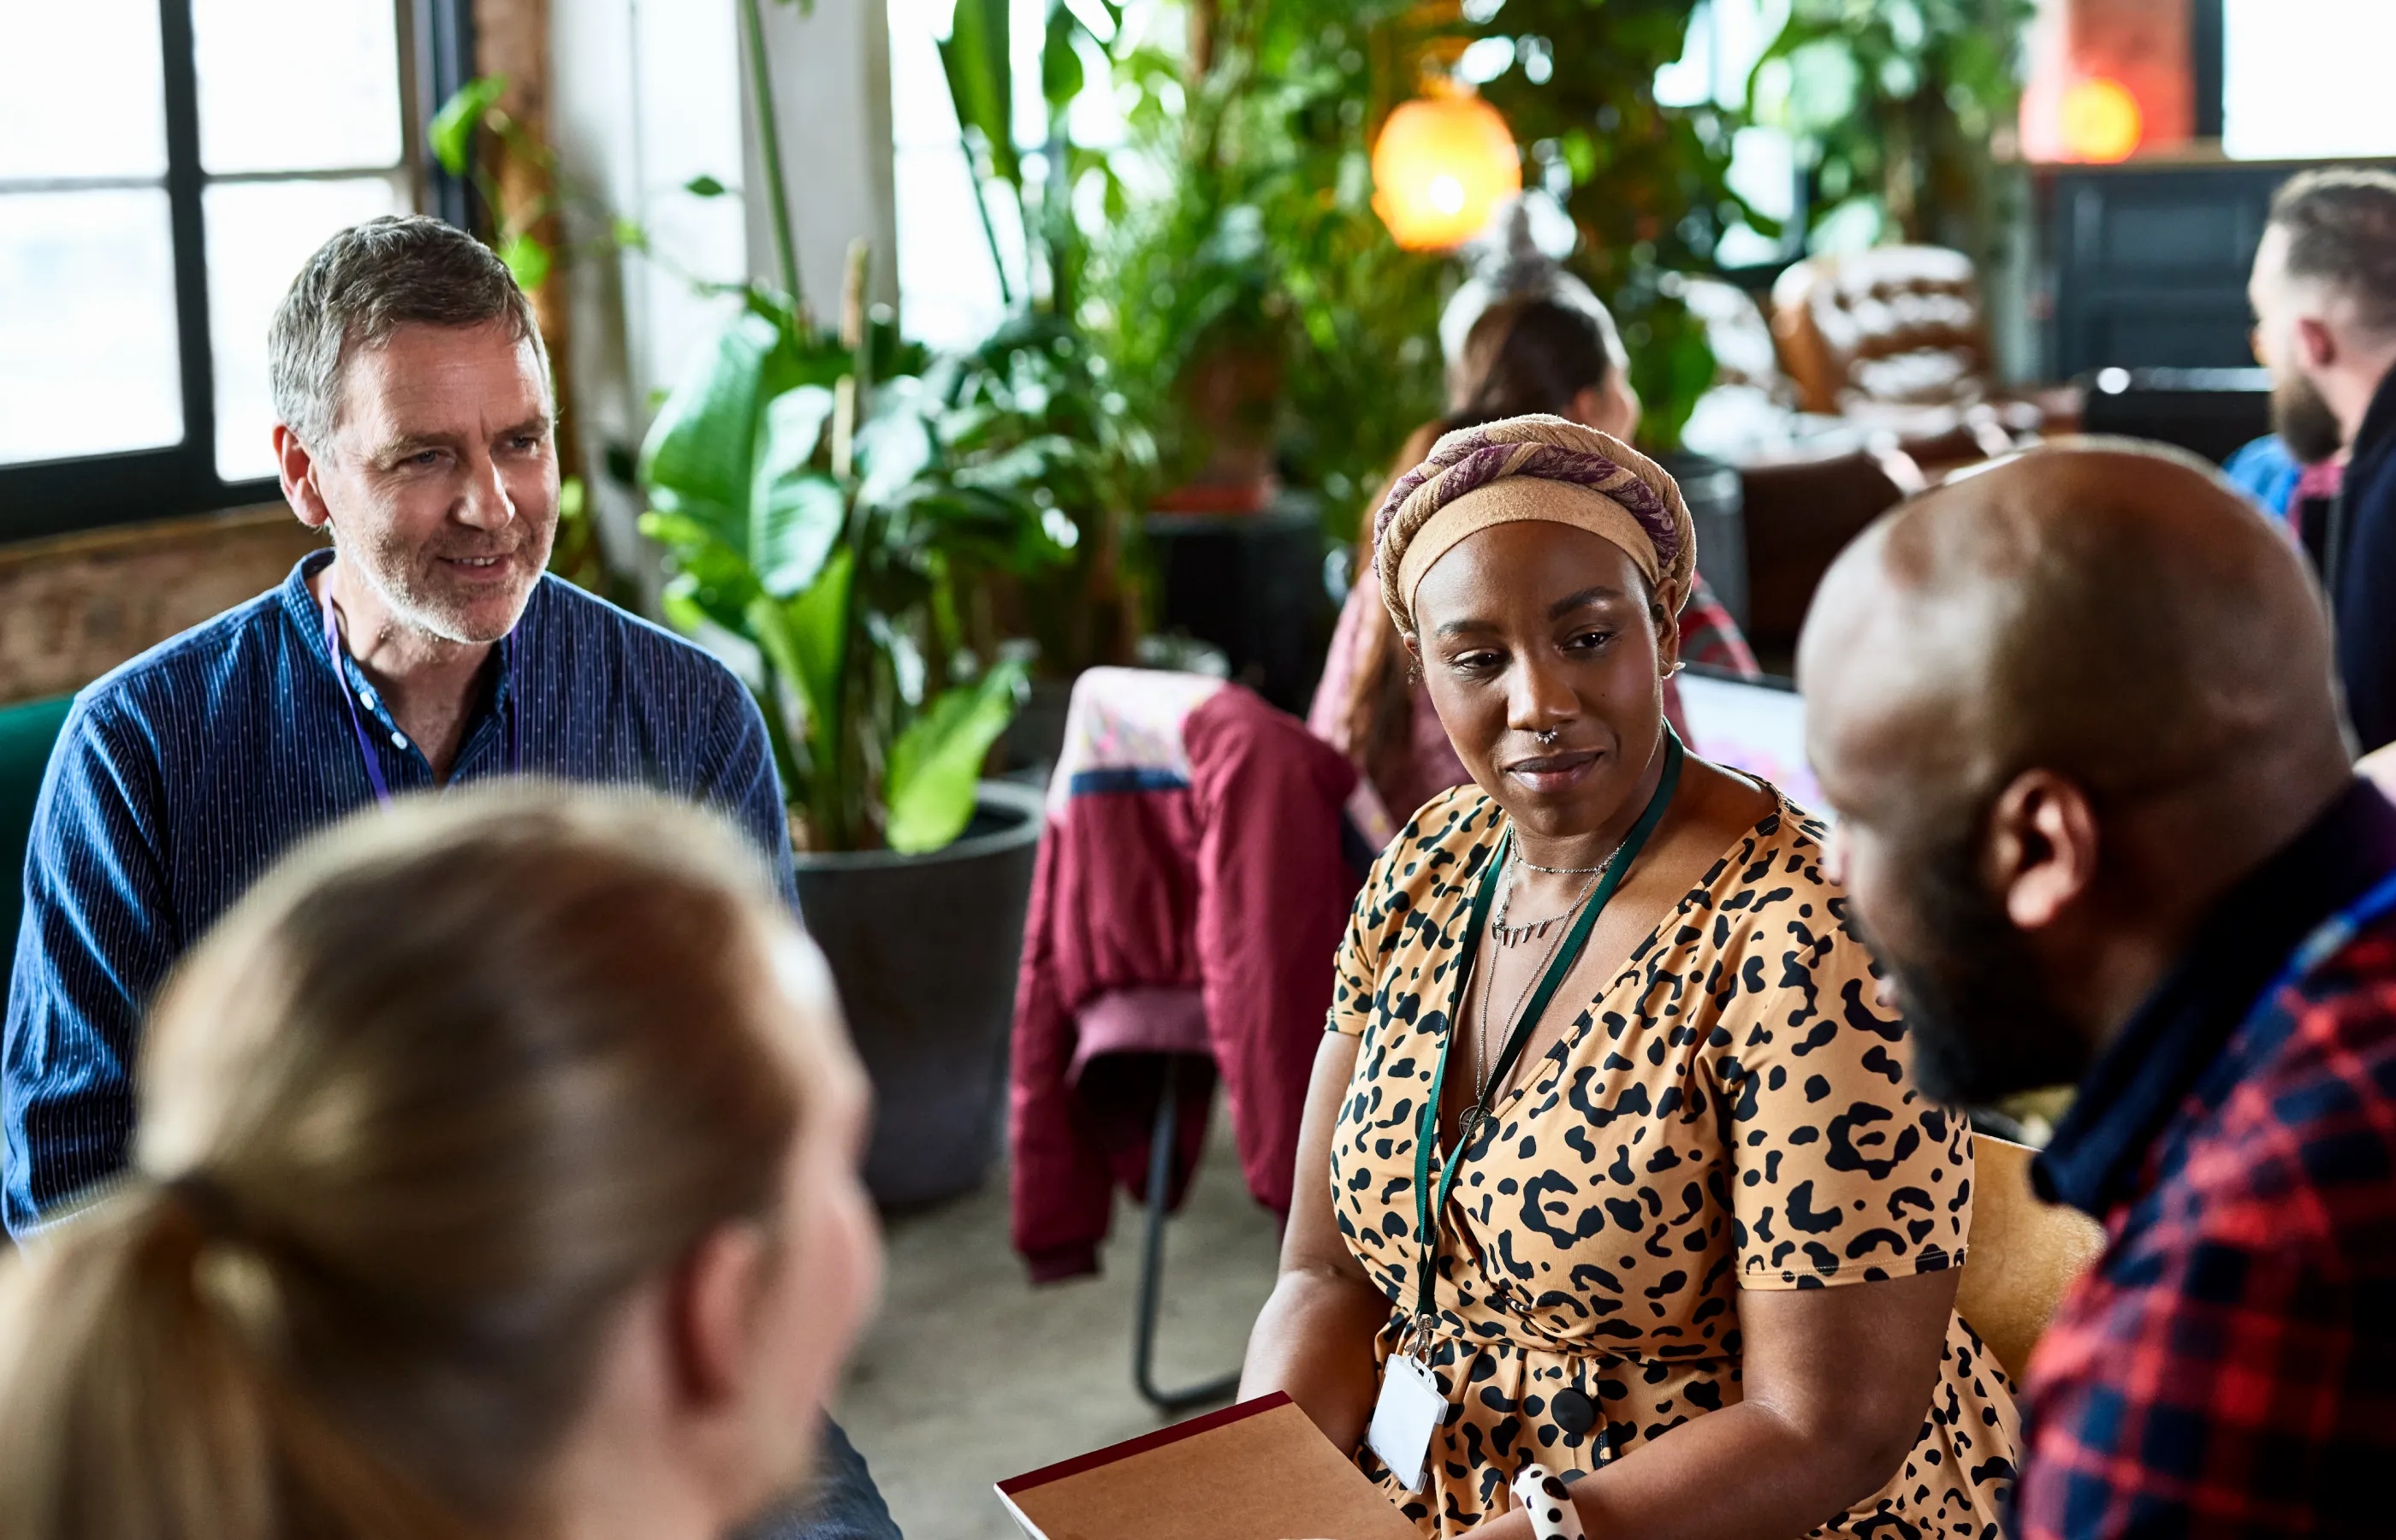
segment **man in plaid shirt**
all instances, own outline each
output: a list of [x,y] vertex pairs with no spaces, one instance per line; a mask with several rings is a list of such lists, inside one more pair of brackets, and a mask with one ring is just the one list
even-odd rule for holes
[[2014,1527],[2018,1540],[2122,1536],[2391,1535],[2396,1528],[2396,807],[2351,772],[2335,692],[2327,617],[2300,556],[2209,467],[2167,453],[2096,442],[2039,449],[1905,505],[1850,549],[1823,584],[1800,649],[1811,752],[1838,822],[1830,858],[1877,945],[1909,1023],[1915,1076],[1926,1093],[1964,1106],[2076,1079],[2080,1093],[2034,1173],[2045,1194],[2102,1220],[2109,1243],[2042,1339],[2028,1374]]

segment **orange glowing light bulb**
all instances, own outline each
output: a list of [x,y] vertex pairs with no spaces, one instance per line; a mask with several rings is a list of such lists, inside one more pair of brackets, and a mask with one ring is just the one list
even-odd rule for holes
[[1401,246],[1415,250],[1443,250],[1458,246],[1481,232],[1503,201],[1522,192],[1521,157],[1504,117],[1486,102],[1468,94],[1449,94],[1406,102],[1391,113],[1376,142],[1372,156],[1375,209]]
[[2078,81],[2066,91],[2061,107],[2062,136],[2066,152],[2076,160],[2108,165],[2124,160],[2136,150],[2143,137],[2143,114],[2137,100],[2122,83],[2103,76]]

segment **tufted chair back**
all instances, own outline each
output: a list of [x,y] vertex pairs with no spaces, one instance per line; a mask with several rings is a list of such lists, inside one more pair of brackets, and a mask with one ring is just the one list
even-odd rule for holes
[[1805,411],[1838,413],[1853,405],[1969,405],[1987,395],[1990,356],[1977,275],[1969,257],[1950,248],[1899,245],[1808,259],[1790,267],[1773,287],[1773,330]]

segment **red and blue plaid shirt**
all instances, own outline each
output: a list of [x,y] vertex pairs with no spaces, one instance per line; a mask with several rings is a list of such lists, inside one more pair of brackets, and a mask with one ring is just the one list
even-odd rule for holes
[[2016,1540],[2134,1536],[2396,1535],[2396,807],[2359,783],[2299,839],[2235,888],[2207,919],[2182,961],[2098,1062],[2035,1173],[2043,1190],[2102,1219],[2110,1244],[2039,1343],[2025,1384],[2025,1461],[2016,1497]]

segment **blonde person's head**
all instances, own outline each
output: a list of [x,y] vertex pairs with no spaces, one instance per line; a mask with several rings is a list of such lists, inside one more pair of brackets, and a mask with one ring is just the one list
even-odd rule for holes
[[863,1093],[821,962],[782,910],[760,866],[716,820],[660,800],[532,786],[457,793],[354,820],[288,858],[192,954],[153,1015],[143,1052],[136,1171],[116,1188],[34,1241],[0,1298],[0,1533],[41,1540],[163,1540],[539,1534],[589,1489],[592,1462],[575,1453],[598,1421],[670,1463],[691,1494],[734,1517],[802,1477],[835,1363],[871,1292],[879,1252],[853,1169]]

